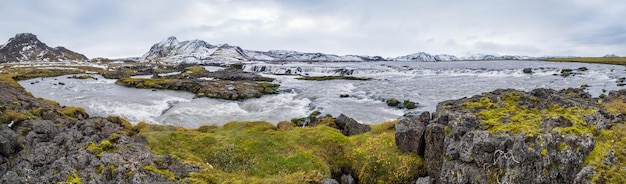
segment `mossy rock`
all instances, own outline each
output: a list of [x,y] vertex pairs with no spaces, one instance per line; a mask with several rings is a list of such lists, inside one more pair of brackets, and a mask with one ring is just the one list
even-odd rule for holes
[[386,104],[391,107],[395,107],[399,105],[400,102],[396,99],[395,98],[391,98],[391,99],[386,100]]
[[83,108],[79,107],[74,107],[68,106],[60,109],[59,112],[64,118],[77,119],[84,119],[89,118],[89,116]]

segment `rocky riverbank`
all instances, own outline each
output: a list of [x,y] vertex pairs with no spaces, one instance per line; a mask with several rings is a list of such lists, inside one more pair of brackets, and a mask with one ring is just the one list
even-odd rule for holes
[[2,77],[0,84],[0,183],[56,183],[60,182],[89,183],[148,183],[171,182],[186,177],[191,172],[199,170],[196,166],[185,164],[181,160],[168,156],[158,156],[153,154],[147,149],[145,137],[137,136],[131,124],[117,117],[101,118],[92,118],[80,108],[59,106],[58,103],[35,98],[8,77]]

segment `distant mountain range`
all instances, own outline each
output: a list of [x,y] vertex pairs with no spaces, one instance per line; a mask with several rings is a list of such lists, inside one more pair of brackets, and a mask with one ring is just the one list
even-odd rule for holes
[[169,37],[161,42],[154,44],[148,53],[144,54],[140,61],[148,62],[181,63],[179,62],[206,64],[211,63],[228,63],[246,61],[422,61],[426,62],[447,61],[474,60],[517,60],[540,59],[527,56],[516,56],[510,55],[500,56],[484,54],[474,54],[460,58],[456,56],[447,54],[433,55],[423,52],[392,58],[384,58],[380,56],[350,55],[339,56],[339,55],[320,53],[312,53],[284,50],[275,50],[265,51],[245,50],[237,46],[225,45],[213,45],[201,40],[179,41],[174,37]]
[[[473,54],[462,57],[447,54],[433,55],[424,52],[420,52],[403,56],[388,58],[384,58],[380,56],[352,55],[347,55],[341,56],[332,54],[318,53],[312,53],[284,50],[279,50],[259,51],[242,49],[241,47],[225,44],[217,45],[213,45],[201,40],[196,40],[180,41],[173,36],[153,45],[148,52],[141,57],[118,59],[120,61],[154,62],[171,64],[184,63],[207,64],[228,64],[249,61],[419,61],[423,62],[454,61],[507,60],[530,60],[534,59],[538,60],[550,58],[561,58],[552,56],[544,57],[537,57],[506,55],[502,56],[486,54]],[[62,47],[51,48],[37,39],[36,35],[29,33],[21,33],[12,38],[6,43],[0,46],[0,63],[9,62],[32,61],[85,61],[89,59],[85,56]],[[619,57],[612,54],[604,57]],[[95,58],[94,61],[99,61],[104,58]],[[116,61],[116,59],[112,59],[109,61]]]
[[53,48],[38,40],[36,35],[29,33],[21,33],[10,39],[4,44],[0,46],[0,63],[26,61],[88,61],[87,57],[81,54],[74,52],[63,47],[57,47]]

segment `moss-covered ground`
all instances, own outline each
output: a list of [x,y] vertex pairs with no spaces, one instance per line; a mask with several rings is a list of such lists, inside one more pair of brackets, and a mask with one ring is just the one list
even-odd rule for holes
[[[595,146],[591,153],[586,157],[584,163],[588,166],[592,166],[596,167],[596,174],[592,180],[595,183],[626,183],[626,127],[625,122],[619,122],[608,129],[600,130],[598,135],[595,136]],[[622,100],[626,97],[622,97],[607,101],[602,104],[607,110],[609,112],[616,115],[619,114],[623,114],[626,110],[626,104],[624,100]],[[607,155],[610,151],[614,151],[614,154],[617,159],[615,163],[611,165],[611,164],[604,161]]]
[[202,183],[306,183],[332,177],[333,173],[353,173],[362,183],[400,183],[413,181],[419,176],[425,174],[424,160],[416,154],[402,153],[395,147],[393,125],[397,122],[389,122],[373,126],[373,131],[348,138],[335,129],[324,125],[314,127],[294,128],[286,130],[278,130],[274,125],[264,122],[232,122],[220,127],[205,127],[197,129],[187,129],[154,125],[139,124],[141,131],[140,135],[146,136],[148,140],[148,145],[154,154],[170,154],[178,158],[201,167],[201,172],[192,174],[184,180]]
[[562,62],[575,62],[590,63],[609,64],[622,65],[626,65],[626,57],[576,57],[574,58],[560,58],[548,59],[545,61]]
[[[519,133],[526,133],[529,135],[536,135],[542,133],[549,133],[552,131],[556,131],[563,133],[578,135],[595,132],[595,126],[587,125],[582,118],[586,115],[593,114],[599,110],[593,107],[570,107],[564,108],[555,103],[551,104],[545,108],[540,109],[536,108],[530,108],[524,105],[520,105],[523,93],[524,92],[518,91],[516,92],[510,92],[497,100],[493,100],[487,97],[478,98],[464,103],[465,111],[471,111],[475,112],[478,119],[490,133],[504,132]],[[545,120],[563,118],[572,123],[572,126],[558,127],[546,130],[543,126]],[[530,103],[537,102],[541,100],[532,97],[523,99]]]

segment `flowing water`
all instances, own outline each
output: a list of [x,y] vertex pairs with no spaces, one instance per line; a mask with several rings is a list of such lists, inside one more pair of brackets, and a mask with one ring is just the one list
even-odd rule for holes
[[[469,62],[323,62],[309,63],[299,62],[278,64],[256,63],[244,65],[244,70],[275,78],[277,83],[281,84],[280,93],[259,98],[237,101],[203,98],[194,99],[191,93],[179,91],[140,89],[128,88],[114,84],[115,80],[110,80],[97,76],[99,80],[88,80],[69,79],[65,76],[52,78],[41,78],[19,81],[22,85],[36,96],[57,101],[64,105],[84,107],[91,116],[120,115],[134,122],[145,121],[153,123],[193,127],[208,124],[222,125],[227,122],[237,120],[251,121],[262,120],[276,123],[283,120],[306,116],[315,110],[336,116],[342,113],[363,123],[376,123],[399,118],[406,114],[434,110],[438,102],[472,96],[497,89],[508,88],[528,91],[537,88],[546,88],[559,89],[589,85],[587,91],[597,97],[605,89],[610,91],[623,88],[617,86],[618,79],[626,76],[624,66],[580,63],[560,63],[533,61],[473,61]],[[333,80],[329,81],[312,81],[296,80],[296,76],[283,74],[293,74],[314,76],[335,75],[347,75],[374,78],[368,81]],[[406,99],[419,103],[418,108],[410,110],[387,107],[384,99],[395,98],[401,101]],[[559,76],[562,69],[573,69],[575,74],[568,77]],[[534,72],[528,75],[521,71],[525,68],[531,68]],[[349,98],[340,98],[340,94],[349,94]],[[577,71],[582,67],[587,67],[587,71]],[[66,85],[58,85],[59,81]]]

